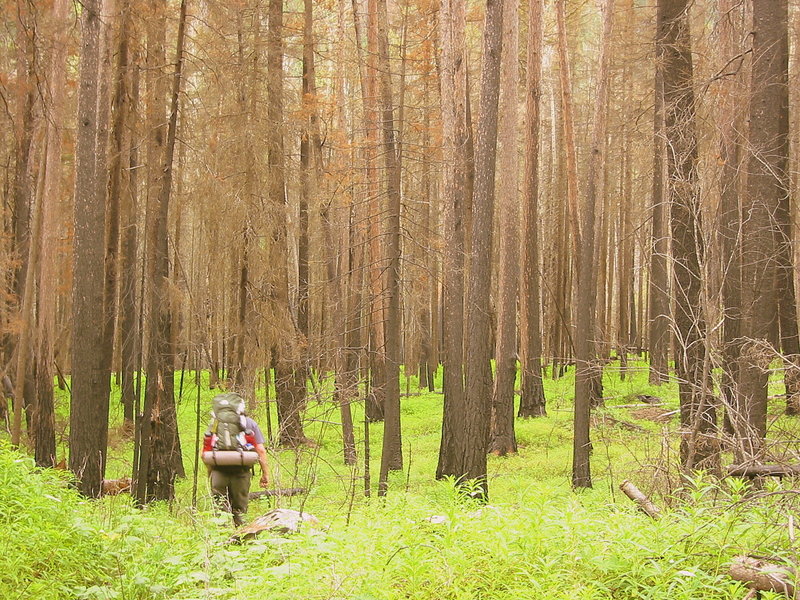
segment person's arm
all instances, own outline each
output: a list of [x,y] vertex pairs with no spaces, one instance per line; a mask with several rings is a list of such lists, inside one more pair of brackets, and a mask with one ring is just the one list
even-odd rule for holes
[[255,450],[258,454],[258,458],[262,473],[260,481],[261,487],[268,487],[270,483],[269,469],[266,449],[262,443],[255,443]]

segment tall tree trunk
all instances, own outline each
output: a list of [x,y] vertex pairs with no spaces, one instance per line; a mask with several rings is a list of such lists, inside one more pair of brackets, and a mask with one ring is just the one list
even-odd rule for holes
[[[779,313],[781,287],[787,288],[787,277],[779,274],[786,266],[780,255],[785,254],[782,223],[778,221],[784,212],[781,207],[788,192],[788,6],[786,0],[753,0],[752,71],[749,112],[750,125],[746,191],[742,212],[742,248],[741,252],[742,292],[742,337],[746,340],[742,347],[738,386],[741,397],[739,407],[743,414],[742,425],[737,432],[741,445],[739,450],[747,460],[761,455],[767,425],[767,381],[772,354],[767,347]],[[785,308],[794,313],[794,306]]]
[[316,167],[319,163],[319,135],[317,130],[316,103],[316,91],[313,32],[313,3],[309,0],[304,0],[303,67],[302,87],[304,108],[307,115],[307,122],[301,135],[300,148],[300,176],[301,184],[299,208],[298,255],[298,296],[297,315],[298,331],[301,338],[301,352],[299,368],[304,379],[308,377],[309,360],[308,345],[310,332],[309,321],[309,205],[313,200],[317,182]]
[[[135,495],[139,502],[158,500],[171,500],[174,495],[174,481],[182,462],[178,435],[174,393],[174,355],[171,343],[172,314],[169,295],[168,219],[172,180],[183,60],[187,9],[186,0],[182,0],[180,11],[168,125],[157,193],[148,207],[148,267],[150,283],[150,301],[149,346],[144,410],[142,425],[142,447]],[[156,54],[163,54],[163,24],[158,24],[148,35],[148,46],[154,42]],[[161,90],[166,81],[155,82],[156,90]],[[154,100],[165,97],[159,93]],[[158,103],[153,107],[158,111]]]
[[716,412],[710,396],[704,370],[706,326],[701,301],[700,255],[702,247],[698,175],[697,171],[698,153],[695,126],[695,103],[693,89],[693,70],[689,30],[688,5],[687,0],[659,0],[657,44],[663,67],[665,134],[668,151],[667,179],[671,216],[673,271],[673,292],[675,297],[676,371],[678,377],[682,434],[681,447],[681,463],[685,470],[704,468],[714,470],[718,469],[719,451],[716,436]]
[[464,45],[465,5],[455,0],[442,0],[439,15],[439,33],[442,50],[439,62],[440,67],[443,146],[442,153],[443,164],[442,197],[444,205],[443,312],[448,317],[443,323],[443,384],[444,402],[442,432],[436,475],[437,479],[459,475],[456,459],[461,441],[458,431],[464,410],[464,312],[466,171],[467,167],[464,149],[467,141],[466,120],[466,82],[467,58]]
[[541,360],[542,350],[542,335],[540,314],[541,306],[541,283],[539,268],[539,167],[542,28],[542,0],[531,0],[528,31],[527,86],[526,109],[527,113],[525,154],[526,158],[524,179],[525,225],[522,280],[520,302],[522,322],[522,353],[523,357],[522,380],[522,392],[518,416],[523,417],[546,416]]
[[[110,129],[111,110],[113,101],[111,93],[111,82],[114,77],[111,61],[112,53],[112,30],[108,18],[101,19],[101,58],[99,76],[101,82],[98,103],[98,130],[97,161],[98,185],[102,186],[101,194],[106,205],[105,247],[104,311],[102,320],[103,334],[103,345],[101,349],[105,362],[103,370],[111,374],[114,349],[114,333],[116,321],[116,289],[118,266],[119,234],[119,172],[111,162],[117,155],[116,140],[109,138],[117,133]],[[112,0],[103,0],[101,10],[103,16],[111,14]],[[115,153],[113,157],[109,157],[109,152]]]
[[42,224],[39,238],[41,246],[37,287],[38,291],[37,316],[38,337],[36,355],[37,406],[34,417],[35,447],[35,458],[38,466],[53,467],[56,461],[56,451],[53,376],[54,348],[56,316],[56,268],[57,208],[61,193],[60,179],[62,172],[61,152],[64,111],[62,92],[66,76],[67,40],[64,24],[68,18],[69,5],[67,0],[59,0],[53,5],[52,20],[58,29],[50,59],[50,72],[47,85],[48,119],[46,131],[46,149],[42,204]]
[[128,172],[122,191],[120,211],[120,257],[119,324],[121,344],[122,380],[121,393],[126,427],[132,428],[135,422],[138,403],[137,388],[135,384],[135,374],[138,370],[137,357],[139,330],[136,310],[137,304],[137,263],[136,258],[138,233],[137,214],[137,193],[139,158],[136,126],[139,98],[139,82],[138,51],[132,57],[129,68],[130,86],[130,101],[128,105],[128,125],[123,145]]
[[[334,400],[339,407],[342,424],[342,443],[344,463],[351,466],[356,464],[356,452],[351,403],[356,391],[356,382],[349,360],[352,350],[348,346],[348,330],[350,314],[353,308],[350,303],[354,290],[350,278],[353,271],[354,248],[351,237],[353,231],[348,220],[351,209],[344,200],[338,202],[335,194],[329,203],[323,203],[320,214],[325,256],[327,283],[327,298],[331,313],[333,365],[335,370],[334,391]],[[345,0],[339,0],[337,31],[339,37],[338,56],[336,63],[335,94],[337,113],[336,127],[343,130],[347,125],[344,107],[345,97],[345,72],[343,47],[345,43]],[[312,34],[311,2],[306,0],[304,37],[308,37]],[[352,160],[352,153],[347,149],[343,149],[340,158],[348,165]],[[304,55],[312,52],[307,43],[304,47]],[[347,215],[347,221],[340,217],[336,215]]]
[[369,286],[371,295],[370,304],[370,394],[366,401],[367,418],[372,421],[381,421],[384,417],[384,400],[386,392],[386,364],[384,281],[382,274],[383,254],[379,241],[382,237],[379,202],[380,190],[377,167],[378,153],[378,120],[379,116],[378,95],[378,68],[376,63],[378,55],[377,1],[371,0],[367,1],[367,55],[365,59],[361,43],[361,30],[357,1],[353,0],[353,14],[360,59],[358,64],[362,65],[362,88],[364,123],[366,134],[365,154],[369,220]]
[[259,128],[258,109],[260,98],[259,85],[262,75],[259,61],[262,55],[261,12],[260,5],[256,5],[251,12],[252,46],[249,65],[244,55],[244,34],[241,16],[243,11],[239,13],[239,65],[241,77],[238,100],[244,129],[244,144],[241,150],[241,160],[244,167],[244,218],[240,260],[237,266],[239,282],[234,364],[232,380],[248,402],[248,410],[252,411],[256,408],[255,385],[255,366],[246,360],[247,354],[257,347],[254,332],[258,317],[255,298],[251,291],[253,286],[251,258],[258,250],[255,219],[259,209],[259,190],[257,186],[258,168],[256,161],[256,132]]
[[289,300],[289,242],[287,232],[288,209],[285,192],[283,115],[283,0],[270,0],[268,8],[267,67],[267,80],[269,92],[267,118],[272,125],[269,129],[268,148],[268,162],[270,177],[268,200],[274,220],[271,263],[274,267],[273,276],[277,292],[274,303],[274,312],[279,322],[282,339],[278,339],[274,349],[276,397],[280,424],[279,443],[284,446],[295,447],[307,442],[302,421],[306,400],[306,380],[299,350],[300,335],[290,315]]
[[[633,240],[634,234],[631,219],[631,213],[633,209],[631,195],[631,165],[632,161],[629,126],[623,122],[621,131],[622,143],[621,192],[619,196],[618,243],[618,267],[619,271],[618,284],[618,321],[617,344],[620,363],[620,379],[624,380],[628,371],[628,353],[634,350],[636,323],[634,284],[634,251]],[[628,89],[631,83],[625,66],[622,77],[623,101],[626,106],[630,104]],[[604,193],[605,201],[609,203],[611,194]],[[602,338],[598,333],[598,339]]]
[[[106,241],[107,264],[105,296],[109,312],[106,317],[106,352],[109,361],[113,353],[114,339],[114,321],[119,311],[119,326],[124,345],[129,331],[123,327],[130,324],[124,320],[128,316],[124,311],[122,294],[117,298],[118,281],[122,280],[122,269],[126,259],[123,253],[130,250],[123,245],[130,239],[124,229],[130,223],[122,218],[127,215],[126,195],[130,193],[131,179],[130,148],[132,113],[130,105],[131,89],[131,72],[129,60],[129,48],[131,33],[131,8],[129,0],[125,0],[119,6],[120,20],[116,50],[115,80],[112,101],[111,146],[109,169],[108,207]],[[121,400],[124,407],[125,424],[133,423],[133,388],[130,374],[123,366]]]
[[[740,201],[740,188],[744,179],[740,177],[742,140],[738,138],[745,127],[740,107],[744,83],[743,62],[741,58],[731,65],[732,75],[721,81],[721,100],[719,109],[720,129],[720,158],[723,163],[722,168],[720,199],[719,247],[721,276],[721,296],[723,311],[723,355],[724,359],[721,389],[722,402],[725,409],[725,428],[727,433],[734,434],[734,424],[741,415],[738,405],[738,397],[735,384],[737,378],[738,356],[741,351],[741,320]],[[737,6],[735,0],[719,0],[718,11],[721,17],[718,25],[722,57],[726,60],[733,60],[732,56],[740,50],[736,41],[743,33],[743,6]]]
[[488,500],[488,481],[486,477],[490,406],[492,390],[490,302],[492,242],[496,149],[504,0],[487,0],[483,40],[483,62],[480,93],[480,118],[476,139],[475,164],[475,178],[472,203],[473,221],[470,253],[471,257],[466,300],[467,339],[463,428],[460,433],[463,437],[462,452],[458,458],[459,481],[474,480],[476,485],[474,493],[484,501]]
[[[772,164],[773,189],[777,196],[777,205],[774,218],[778,222],[772,228],[776,249],[776,288],[780,334],[780,350],[783,355],[786,398],[786,413],[792,415],[800,414],[800,339],[796,298],[793,226],[790,191],[789,92],[788,66],[789,60],[788,28],[789,16],[787,3],[773,3],[768,5],[769,13],[765,16],[764,29],[770,31],[770,40],[762,47],[769,48],[769,77],[764,83],[768,97],[764,101],[764,106],[775,112],[774,118],[777,124],[774,140],[770,142],[769,156]],[[762,43],[754,37],[754,45]],[[754,11],[760,5],[754,3]]]
[[593,336],[595,331],[593,314],[594,310],[593,295],[595,266],[593,262],[596,202],[604,167],[604,154],[609,76],[608,69],[614,13],[613,1],[605,0],[602,5],[603,17],[603,32],[598,60],[597,83],[593,116],[592,146],[587,179],[587,193],[582,213],[581,252],[576,257],[578,276],[576,299],[576,321],[575,346],[576,366],[572,482],[574,488],[592,487],[590,463],[590,449],[589,425],[596,365]]
[[497,195],[498,229],[500,234],[499,247],[499,263],[497,336],[495,353],[496,373],[491,409],[490,453],[502,456],[517,451],[514,424],[515,383],[517,366],[517,301],[519,282],[519,260],[520,244],[518,228],[519,215],[518,134],[519,40],[518,12],[519,0],[507,0],[504,9],[503,45],[499,129],[499,153],[497,166],[504,175],[498,183]]
[[378,494],[383,495],[387,492],[389,470],[402,469],[403,463],[400,415],[400,404],[399,371],[401,356],[400,255],[401,174],[397,144],[395,140],[391,76],[388,45],[388,31],[387,0],[379,0],[378,5],[378,41],[381,100],[383,153],[387,175],[387,249],[386,290],[387,300],[386,323],[386,393],[384,401],[384,431]]
[[650,385],[660,385],[667,382],[668,376],[669,323],[670,311],[668,273],[668,236],[666,212],[663,189],[664,183],[664,159],[665,149],[664,140],[663,89],[661,57],[660,52],[657,56],[654,80],[653,166],[653,173],[651,207],[651,236],[648,290],[649,306],[649,340],[650,358],[649,379]]
[[[422,275],[425,286],[422,291],[424,295],[419,313],[419,318],[421,326],[420,339],[419,387],[435,392],[434,375],[437,369],[439,357],[437,329],[435,325],[438,308],[438,266],[436,252],[427,252],[422,259],[428,270]],[[424,129],[423,146],[426,157],[423,161],[422,169],[423,203],[421,224],[430,245],[431,239],[429,232],[437,231],[435,200],[432,183],[431,163],[426,156],[432,151],[430,135],[431,129],[430,109],[425,108],[423,122]],[[429,81],[427,77],[424,82],[423,102],[426,107],[431,106]],[[426,54],[425,61],[431,61],[431,57]]]
[[43,202],[42,182],[44,173],[40,168],[36,188],[33,194],[31,227],[28,238],[28,251],[22,297],[20,303],[20,334],[16,349],[16,365],[14,381],[14,418],[12,432],[12,444],[19,446],[21,439],[22,407],[26,407],[29,417],[29,433],[34,429],[30,420],[31,412],[34,417],[37,412],[36,394],[29,388],[32,374],[34,375],[36,360],[32,350],[35,340],[36,317],[35,308],[36,299],[35,288],[36,274],[40,267],[39,259],[41,246],[40,237],[42,230]]
[[[570,280],[563,292],[565,300],[569,290],[572,289],[577,311],[577,288],[580,284],[580,263],[578,259],[583,247],[583,241],[581,227],[581,217],[578,204],[580,195],[578,185],[577,153],[574,126],[574,112],[572,96],[572,78],[566,26],[566,11],[565,0],[556,0],[556,11],[558,35],[558,47],[560,64],[559,75],[562,104],[562,117],[566,178],[567,211],[571,230],[572,249],[575,260],[573,272],[569,273]],[[589,383],[592,405],[599,404],[602,396],[602,371],[598,368],[591,376]],[[577,359],[577,348],[573,338],[575,334],[568,331],[568,337],[564,342],[564,346],[568,343]],[[592,330],[592,340],[594,337],[594,318],[591,322]],[[589,283],[595,283],[592,278]]]
[[73,287],[72,398],[70,413],[70,448],[69,467],[79,480],[78,488],[85,496],[98,497],[102,490],[107,448],[109,387],[108,372],[103,370],[103,328],[97,326],[97,314],[103,315],[105,206],[98,181],[105,183],[104,175],[96,172],[100,49],[101,26],[99,0],[89,0],[84,3],[81,17],[82,31],[78,109],[74,219]]

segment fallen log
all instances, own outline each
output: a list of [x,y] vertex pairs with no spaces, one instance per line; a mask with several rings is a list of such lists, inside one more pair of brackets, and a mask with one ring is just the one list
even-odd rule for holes
[[726,472],[731,476],[742,477],[775,476],[779,477],[800,475],[800,465],[762,464],[743,464],[739,465],[729,465]]
[[311,514],[290,509],[277,508],[270,511],[264,515],[256,518],[251,523],[240,528],[229,538],[229,543],[240,543],[254,538],[264,531],[281,534],[298,533],[303,527],[312,530],[318,530],[320,524],[317,518]]
[[645,428],[633,423],[627,421],[621,420],[609,415],[603,415],[598,417],[598,421],[599,420],[607,421],[613,425],[621,427],[630,431],[645,432],[646,430]]
[[661,515],[660,509],[642,492],[632,483],[626,479],[620,486],[623,493],[637,504],[640,510],[652,518],[658,520]]
[[796,592],[793,582],[795,577],[794,570],[787,566],[779,565],[748,556],[736,556],[730,566],[729,574],[732,579],[745,583],[749,588],[761,591],[769,591],[781,593],[790,598],[796,599],[800,597]]
[[293,496],[302,494],[307,492],[306,488],[285,488],[279,489],[263,490],[249,493],[249,499],[256,499],[265,497],[284,496]]
[[658,402],[654,403],[650,402],[644,402],[640,403],[627,404],[613,405],[609,405],[605,407],[611,409],[634,408],[641,408],[653,406],[659,406],[663,404],[663,402]]

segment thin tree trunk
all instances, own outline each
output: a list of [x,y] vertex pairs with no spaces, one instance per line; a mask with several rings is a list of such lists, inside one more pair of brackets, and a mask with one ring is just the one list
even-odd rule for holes
[[517,451],[514,424],[515,383],[517,366],[517,300],[519,284],[519,263],[520,243],[518,227],[519,217],[518,134],[519,43],[518,0],[506,0],[503,33],[503,45],[499,129],[498,169],[504,174],[497,186],[497,204],[499,239],[499,256],[497,336],[495,351],[496,373],[491,408],[490,452],[502,456]]
[[330,208],[326,207],[321,216],[326,252],[326,269],[328,293],[333,314],[335,332],[334,349],[335,385],[334,397],[339,408],[342,424],[343,455],[345,464],[355,466],[356,458],[353,420],[350,404],[355,391],[347,363],[347,329],[349,310],[348,302],[350,295],[342,293],[343,281],[351,271],[351,248],[347,249],[347,258],[344,262],[345,267],[337,272],[337,264],[335,252],[336,244],[333,234],[333,227],[331,220]]
[[[131,22],[131,8],[129,0],[123,0],[119,7],[120,22],[117,40],[114,90],[112,101],[111,146],[109,170],[108,209],[106,239],[107,269],[104,295],[108,312],[106,316],[105,349],[109,361],[113,353],[114,339],[114,322],[119,312],[119,327],[125,337],[130,331],[124,329],[126,315],[123,311],[123,301],[122,294],[117,298],[118,281],[122,280],[123,266],[126,257],[122,254],[128,249],[122,244],[128,242],[127,234],[119,235],[129,223],[123,221],[123,210],[128,209],[125,196],[130,193],[130,141],[132,124],[129,53]],[[125,423],[131,423],[133,418],[132,382],[122,366],[122,401],[124,408]],[[125,290],[121,284],[120,291]],[[122,337],[124,345],[126,339]]]
[[668,376],[669,320],[670,312],[668,281],[668,235],[663,187],[664,181],[664,146],[663,91],[661,53],[657,57],[654,80],[653,173],[651,207],[651,247],[648,294],[649,302],[649,338],[650,358],[649,381],[651,385],[660,385],[667,382]]
[[282,328],[282,339],[277,339],[274,353],[276,398],[280,425],[279,444],[290,447],[296,447],[307,442],[302,421],[306,400],[306,376],[299,359],[299,333],[290,315],[289,302],[289,242],[287,232],[288,209],[285,188],[283,120],[283,0],[270,0],[268,10],[267,65],[267,80],[269,92],[267,119],[273,125],[269,128],[268,149],[268,161],[270,177],[268,192],[268,201],[273,212],[277,217],[273,234],[270,263],[274,266],[273,276],[277,290],[274,302],[274,311]]
[[444,402],[441,440],[436,473],[436,479],[459,475],[456,458],[460,451],[459,421],[464,410],[464,312],[466,171],[467,167],[464,150],[467,138],[466,123],[466,57],[464,44],[465,8],[463,3],[455,0],[442,0],[439,16],[439,32],[442,51],[439,63],[440,67],[443,144],[443,176],[442,180],[444,211],[443,299],[442,310],[448,317],[443,323],[443,384]]
[[609,78],[608,74],[611,38],[614,16],[614,6],[610,0],[605,0],[602,5],[603,15],[603,32],[598,60],[597,87],[595,94],[591,155],[587,177],[587,193],[582,215],[581,252],[577,256],[578,285],[576,296],[576,326],[575,343],[576,369],[572,483],[574,488],[592,487],[590,463],[590,449],[589,424],[596,364],[593,339],[594,328],[593,275],[595,271],[593,260],[595,220],[595,207],[597,200],[597,193],[604,166],[604,154]]
[[780,350],[783,355],[786,398],[786,413],[790,415],[800,414],[800,335],[798,331],[798,319],[796,294],[793,225],[791,214],[790,179],[789,104],[788,66],[789,60],[788,27],[789,17],[788,6],[770,4],[770,9],[780,14],[768,16],[775,24],[776,30],[770,51],[775,52],[771,71],[772,81],[766,82],[767,92],[771,96],[768,102],[774,102],[770,109],[777,111],[777,130],[774,145],[775,151],[770,153],[774,165],[772,174],[778,198],[775,214],[776,226],[772,228],[776,249],[776,288],[780,334]]
[[[97,161],[98,185],[102,186],[100,193],[106,205],[105,242],[105,265],[103,331],[103,345],[101,349],[105,362],[103,370],[111,374],[114,345],[114,333],[116,322],[116,287],[118,270],[120,185],[119,170],[113,162],[119,156],[117,131],[112,130],[109,136],[112,103],[117,100],[111,96],[111,84],[114,74],[111,63],[112,49],[112,30],[105,15],[110,14],[111,0],[103,0],[101,11],[104,16],[101,20],[101,59],[98,76],[101,82],[98,102]],[[109,151],[114,154],[109,158]],[[109,142],[113,143],[109,149]]]
[[[422,291],[423,296],[419,313],[419,319],[421,327],[420,339],[419,388],[427,388],[431,392],[435,391],[434,375],[438,361],[438,347],[435,323],[436,319],[437,303],[438,272],[435,252],[427,252],[421,259],[427,266],[428,271],[421,276],[425,285]],[[433,223],[435,219],[434,196],[432,190],[432,181],[431,166],[428,156],[432,150],[430,136],[431,121],[430,110],[425,108],[423,122],[424,129],[423,138],[424,155],[422,169],[423,201],[421,224],[427,244],[431,243],[430,233],[437,230]],[[427,77],[424,82],[423,102],[426,107],[431,106],[429,84]],[[430,61],[431,57],[426,55],[426,61]]]
[[317,126],[316,109],[316,91],[313,32],[313,3],[309,0],[304,0],[304,12],[302,80],[303,104],[308,115],[306,126],[301,134],[300,149],[300,176],[301,186],[299,202],[297,327],[300,339],[301,353],[298,367],[304,380],[308,377],[309,362],[308,345],[310,332],[309,323],[309,205],[313,200],[317,182],[316,166],[319,162],[318,157],[319,135],[315,130]]
[[[36,90],[36,31],[30,4],[19,2],[17,16],[19,23],[16,42],[16,79],[15,84],[14,143],[13,214],[12,219],[14,256],[18,262],[14,269],[12,287],[20,304],[22,303],[29,251],[29,232],[31,225],[31,204],[33,185],[33,174],[31,158],[31,150],[33,139],[35,94]],[[16,412],[22,410],[23,399],[15,398],[15,422],[21,422],[21,412],[18,418]],[[6,345],[7,360],[11,359],[15,344],[14,339],[8,339]],[[20,435],[12,430],[12,440]]]
[[717,470],[719,457],[716,435],[716,412],[708,392],[704,369],[706,327],[701,302],[700,254],[702,250],[698,175],[697,171],[698,153],[695,129],[695,103],[692,85],[693,74],[687,0],[660,0],[658,6],[658,52],[663,58],[665,133],[668,149],[667,176],[671,218],[675,334],[677,339],[675,365],[679,383],[681,424],[683,433],[681,443],[681,464],[687,470],[702,468]]
[[473,194],[473,224],[470,252],[471,258],[466,299],[467,335],[464,415],[462,435],[464,439],[462,454],[458,456],[460,481],[474,480],[476,487],[473,492],[484,501],[488,500],[488,481],[486,477],[490,406],[492,390],[490,300],[492,241],[498,110],[504,0],[487,0],[483,40],[483,65],[481,77],[480,110],[475,157],[475,180]]
[[[734,424],[741,415],[735,385],[738,364],[737,358],[741,351],[741,322],[740,197],[741,141],[738,136],[745,126],[738,107],[742,99],[744,74],[735,73],[721,82],[721,105],[719,109],[720,129],[720,158],[723,163],[720,196],[719,248],[721,268],[721,297],[723,309],[723,353],[724,359],[721,389],[722,402],[725,408],[725,431],[732,435],[740,426]],[[722,58],[727,59],[737,52],[736,38],[743,32],[742,14],[744,9],[735,7],[735,0],[719,0],[719,13],[721,17],[719,24]],[[743,67],[741,59],[731,67],[740,71]]]
[[556,9],[558,36],[557,35],[560,65],[559,72],[562,103],[563,145],[566,166],[567,202],[569,218],[572,231],[571,236],[574,257],[579,255],[582,242],[582,233],[580,229],[578,175],[576,152],[576,143],[574,129],[574,113],[572,97],[572,79],[568,48],[566,24],[566,0],[556,0]]
[[526,132],[524,188],[525,192],[525,226],[522,280],[520,302],[522,322],[522,352],[523,356],[522,389],[518,417],[546,416],[546,410],[541,361],[542,349],[542,331],[540,315],[541,305],[541,281],[539,271],[539,168],[542,28],[542,0],[531,0],[528,31],[527,88],[526,109],[527,113]]
[[120,254],[120,286],[119,309],[122,367],[122,401],[124,408],[124,421],[127,427],[133,427],[135,420],[135,409],[137,402],[137,389],[134,384],[134,375],[137,371],[137,351],[139,332],[136,315],[137,299],[137,267],[136,260],[137,238],[137,204],[138,162],[139,158],[135,124],[137,119],[137,108],[139,100],[139,69],[136,60],[132,60],[129,68],[131,81],[131,95],[128,107],[128,128],[123,145],[129,173],[122,194],[120,210],[121,227]]
[[388,485],[388,471],[402,469],[403,463],[400,412],[399,370],[401,357],[400,255],[401,174],[397,144],[395,140],[390,64],[388,50],[387,0],[378,0],[378,33],[379,63],[382,110],[382,132],[384,158],[387,175],[387,252],[386,288],[387,296],[386,327],[386,393],[384,401],[384,431],[378,494],[385,495]]
[[62,149],[62,131],[64,115],[64,105],[61,94],[66,76],[67,38],[63,25],[67,21],[69,6],[67,0],[59,0],[53,5],[52,20],[60,30],[54,41],[48,83],[49,118],[47,123],[44,185],[42,201],[42,221],[40,238],[41,248],[37,287],[39,294],[37,305],[38,337],[36,355],[37,404],[34,419],[36,465],[52,468],[56,461],[55,423],[53,381],[54,346],[56,315],[56,254],[54,250],[57,238],[57,207],[61,194],[60,178],[62,173],[61,153]]
[[34,415],[36,411],[36,395],[29,395],[28,383],[32,371],[31,366],[36,362],[31,348],[35,342],[35,305],[36,301],[35,288],[35,277],[40,265],[39,259],[41,246],[40,237],[42,229],[43,201],[42,184],[43,172],[40,168],[36,187],[32,200],[32,221],[28,239],[28,251],[22,297],[20,304],[20,334],[16,349],[16,367],[14,381],[14,417],[12,431],[12,444],[19,447],[21,440],[22,408],[32,406]]
[[256,300],[251,292],[253,286],[251,258],[258,250],[258,242],[255,232],[256,226],[254,222],[259,209],[259,191],[257,187],[258,169],[255,150],[256,140],[255,131],[259,128],[258,107],[260,99],[259,82],[262,76],[259,60],[262,54],[261,9],[258,4],[252,11],[251,20],[252,35],[251,64],[246,64],[243,46],[243,32],[240,24],[239,63],[242,80],[239,101],[244,123],[244,140],[242,162],[244,166],[244,205],[245,209],[239,274],[236,349],[233,380],[247,399],[251,413],[256,407],[255,389],[256,367],[246,361],[247,353],[257,347],[254,332],[254,325],[258,319]]
[[[635,275],[633,265],[634,258],[633,231],[631,220],[632,203],[631,196],[631,166],[632,160],[629,127],[623,122],[622,131],[622,140],[623,162],[621,178],[622,189],[620,195],[618,231],[620,240],[618,246],[619,251],[618,264],[619,271],[618,302],[618,326],[617,341],[620,364],[620,379],[624,381],[628,370],[628,354],[633,350],[634,344],[636,324],[635,296],[633,291]],[[626,68],[623,73],[623,103],[628,106],[630,102],[627,91],[629,87],[629,78]],[[606,202],[611,194],[605,193]]]

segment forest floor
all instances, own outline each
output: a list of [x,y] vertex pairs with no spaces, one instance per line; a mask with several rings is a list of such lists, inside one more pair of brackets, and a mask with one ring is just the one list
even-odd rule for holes
[[[319,528],[284,537],[267,535],[240,545],[230,545],[230,516],[213,514],[202,464],[196,493],[198,506],[192,507],[197,390],[187,373],[179,413],[187,478],[178,481],[176,502],[135,509],[127,494],[86,502],[66,486],[66,473],[34,469],[30,460],[0,445],[0,598],[168,600],[271,598],[276,599],[569,599],[741,599],[748,591],[727,575],[733,557],[749,554],[797,565],[794,519],[800,514],[800,500],[793,480],[768,480],[760,491],[735,478],[716,480],[704,474],[682,481],[676,467],[677,386],[648,386],[646,364],[634,362],[624,381],[615,362],[604,371],[604,406],[593,413],[593,489],[574,493],[570,486],[573,377],[546,381],[548,417],[516,421],[518,454],[489,458],[489,506],[475,504],[449,482],[434,480],[441,422],[442,395],[418,391],[414,377],[407,382],[411,395],[402,398],[404,470],[391,474],[387,498],[375,498],[382,425],[370,425],[372,498],[363,497],[363,404],[353,404],[360,463],[351,468],[343,464],[338,410],[325,392],[310,399],[305,433],[318,443],[298,450],[271,450],[274,487],[303,487],[306,495],[252,501],[249,521],[277,506],[311,512],[320,522]],[[130,475],[131,444],[121,427],[121,409],[113,396],[108,478]],[[665,511],[660,521],[645,516],[618,489],[625,479],[633,481]],[[798,419],[780,416],[782,399],[773,399],[770,436],[797,445]],[[212,391],[200,384],[201,427],[205,429]],[[66,397],[59,397],[59,438],[66,439]],[[266,431],[264,410],[253,415]],[[770,394],[778,397],[781,386],[777,379]]]

